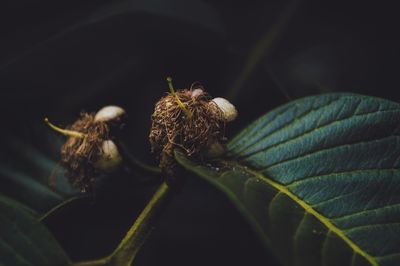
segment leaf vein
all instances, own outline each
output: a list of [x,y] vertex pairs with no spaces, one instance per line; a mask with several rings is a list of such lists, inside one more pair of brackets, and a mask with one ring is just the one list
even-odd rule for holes
[[37,251],[35,253],[44,260],[41,261],[48,261],[46,257],[46,256],[43,255],[40,249],[39,250],[35,244],[34,246],[34,244],[29,237],[26,236],[22,230],[18,227],[16,223],[14,223],[9,219],[6,216],[2,215],[3,220],[9,221],[7,222],[12,225],[13,228],[19,233],[20,233],[21,237],[26,240],[30,247],[31,245],[33,249],[33,250]]
[[368,169],[358,169],[335,172],[327,174],[323,174],[319,175],[309,176],[299,179],[298,179],[286,184],[285,185],[289,187],[294,187],[301,184],[320,178],[327,178],[331,177],[340,176],[344,174],[364,173],[383,171],[400,171],[400,169],[398,168],[381,168],[383,169],[375,168],[370,168]]
[[396,225],[400,225],[400,222],[391,222],[389,223],[381,223],[373,224],[361,225],[348,228],[344,229],[343,231],[347,233],[351,232],[355,230],[359,231],[362,230],[366,230],[370,228],[374,228],[386,226]]
[[[311,129],[306,131],[299,135],[282,141],[274,144],[268,147],[258,150],[255,151],[245,155],[239,156],[239,158],[243,160],[243,159],[248,158],[256,154],[261,152],[265,153],[272,149],[280,146],[287,143],[298,140],[311,133],[316,131],[321,130],[334,124],[343,122],[344,121],[352,119],[356,117],[360,117],[367,116],[380,113],[400,111],[400,109],[386,109],[388,110],[383,110],[371,112],[368,112],[360,114],[354,115],[338,120],[334,120],[328,123]],[[281,161],[276,163],[269,166],[267,167],[271,167],[277,164],[284,162],[285,161]],[[297,156],[296,157],[287,159],[290,160],[295,159]]]
[[377,142],[384,140],[393,138],[393,137],[397,139],[400,136],[394,135],[393,135],[385,137],[371,140],[363,140],[355,142],[350,143],[346,143],[338,145],[327,147],[321,148],[323,149],[318,149],[301,154],[291,158],[288,158],[279,162],[275,163],[263,168],[257,170],[262,171],[266,171],[271,170],[271,168],[275,167],[288,162],[291,162],[303,159],[316,154],[324,152],[331,152],[337,149],[348,147],[348,148],[354,145],[358,145],[363,144]]
[[5,241],[1,238],[0,239],[0,243],[5,249],[9,249],[13,254],[15,254],[17,260],[18,260],[23,263],[27,265],[33,265],[30,263],[22,256],[11,246]]
[[304,209],[308,213],[312,215],[328,228],[327,229],[333,232],[352,248],[354,251],[362,256],[373,266],[379,266],[379,265],[375,258],[363,250],[346,235],[345,235],[343,231],[337,227],[327,218],[318,212],[311,206],[291,192],[290,190],[283,185],[278,183],[275,181],[266,177],[262,174],[256,171],[252,170],[247,167],[243,167],[242,165],[237,165],[238,167],[242,167],[244,171],[246,171],[252,174],[269,185],[280,191],[284,194],[290,198]]
[[374,212],[378,211],[379,210],[389,209],[395,207],[400,207],[400,203],[396,203],[396,204],[389,205],[377,207],[377,208],[370,209],[366,209],[361,211],[349,214],[347,214],[339,216],[332,217],[332,219],[336,221],[340,220],[344,220],[355,216],[367,213]]
[[[273,131],[268,133],[267,135],[260,136],[260,138],[255,142],[243,147],[243,148],[235,153],[238,155],[247,149],[257,145],[260,142],[264,140],[268,137],[279,132],[280,131],[290,127],[301,119],[305,117],[311,113],[315,112],[321,109],[326,108],[330,105],[340,100],[342,98],[337,98],[332,100],[325,105],[324,106],[320,106],[317,108],[312,108],[308,111],[297,117],[294,117],[292,121],[289,123],[285,124],[281,127],[280,127]],[[241,155],[241,158],[245,158],[252,155],[253,154],[259,152],[257,151],[255,152],[250,154],[242,157]],[[277,143],[269,147],[272,147],[279,144],[280,143]]]

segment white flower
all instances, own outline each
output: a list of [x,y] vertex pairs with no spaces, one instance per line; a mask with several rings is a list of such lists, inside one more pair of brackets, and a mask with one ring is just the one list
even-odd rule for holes
[[106,106],[102,108],[96,113],[94,120],[96,122],[109,122],[117,119],[120,118],[126,114],[124,113],[126,113],[124,109],[118,106]]

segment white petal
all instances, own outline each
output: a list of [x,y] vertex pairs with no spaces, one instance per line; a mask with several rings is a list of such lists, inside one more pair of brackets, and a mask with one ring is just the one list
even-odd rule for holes
[[197,97],[204,93],[205,92],[201,89],[194,89],[192,92],[192,97],[196,98]]
[[223,113],[224,120],[227,122],[230,122],[236,119],[238,113],[234,105],[232,104],[227,100],[225,98],[217,97],[212,100],[220,109]]
[[124,109],[118,106],[106,106],[102,108],[96,113],[94,120],[96,122],[107,122],[115,119],[122,116],[126,113]]
[[94,165],[96,168],[102,171],[107,172],[111,172],[117,169],[121,165],[122,159],[117,147],[114,142],[110,140],[107,140],[102,142],[102,152],[99,158]]

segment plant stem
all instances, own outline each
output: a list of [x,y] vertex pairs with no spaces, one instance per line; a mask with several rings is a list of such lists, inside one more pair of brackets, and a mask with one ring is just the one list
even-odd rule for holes
[[130,266],[134,260],[138,252],[151,232],[155,222],[162,211],[164,210],[172,195],[171,190],[165,182],[160,185],[160,186],[127,233],[126,235],[112,254],[107,257],[101,259],[90,261],[77,263],[73,266],[94,266],[98,265],[119,266]]
[[110,265],[109,257],[107,257],[100,259],[96,260],[86,261],[84,262],[74,263],[73,266],[95,266],[106,265]]
[[118,141],[117,143],[120,150],[127,162],[133,167],[155,175],[161,175],[161,170],[159,167],[146,164],[135,157],[130,151],[126,145],[122,141]]
[[165,209],[164,207],[171,197],[171,190],[165,182],[160,185],[160,186],[147,205],[135,222],[124,238],[116,249],[111,256],[111,261],[114,262],[113,265],[131,265],[137,253],[150,233],[154,223],[161,211]]
[[52,129],[57,132],[61,134],[70,137],[83,138],[86,136],[83,133],[71,130],[63,129],[57,126],[56,126],[50,122],[48,118],[44,118],[44,122]]
[[38,217],[39,221],[42,222],[48,217],[58,210],[65,206],[66,205],[74,201],[86,198],[89,197],[86,195],[79,195],[72,197],[66,200],[55,206],[45,213]]
[[167,80],[170,91],[170,93],[174,96],[177,103],[183,112],[185,113],[186,117],[190,119],[192,116],[192,112],[186,108],[184,104],[183,104],[173,88],[172,79],[171,77],[167,77]]

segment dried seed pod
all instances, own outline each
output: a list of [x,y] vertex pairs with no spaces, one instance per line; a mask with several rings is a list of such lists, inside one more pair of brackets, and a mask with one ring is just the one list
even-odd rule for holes
[[82,192],[91,190],[94,179],[101,172],[111,172],[117,169],[121,163],[122,159],[114,142],[110,133],[110,125],[120,122],[119,118],[125,114],[122,108],[114,106],[102,108],[97,114],[91,113],[81,113],[80,118],[67,129],[61,129],[53,125],[45,119],[47,124],[55,130],[69,137],[61,149],[61,164],[66,170],[66,174],[70,181],[73,185],[80,188]]
[[226,121],[223,110],[215,103],[211,102],[211,98],[200,85],[195,88],[186,89],[175,92],[172,86],[171,80],[168,80],[171,92],[166,96],[161,98],[156,104],[152,117],[152,124],[149,137],[152,152],[157,154],[160,159],[160,167],[167,176],[173,175],[176,164],[173,155],[173,149],[178,148],[183,150],[187,156],[196,157],[202,157],[202,152],[206,150],[211,144],[224,142],[224,130]]

